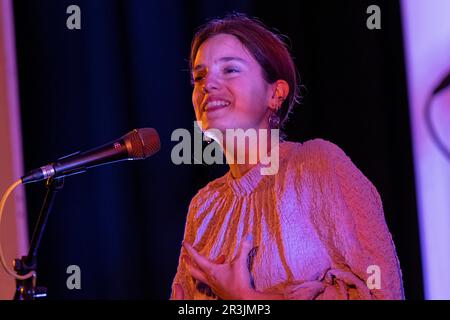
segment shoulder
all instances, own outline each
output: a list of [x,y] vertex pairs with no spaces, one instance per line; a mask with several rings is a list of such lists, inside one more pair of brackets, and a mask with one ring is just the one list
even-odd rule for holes
[[310,187],[315,186],[321,189],[335,187],[339,185],[339,189],[347,191],[352,190],[352,193],[358,192],[363,189],[370,191],[374,198],[379,198],[378,193],[372,183],[364,174],[353,162],[349,156],[337,145],[329,141],[318,138],[301,143],[293,143],[287,159],[284,176],[293,178],[292,182],[299,186],[306,182]]
[[306,170],[312,170],[317,173],[324,173],[334,169],[336,165],[340,163],[351,162],[350,158],[345,153],[341,148],[332,142],[319,138],[309,140],[302,143],[294,142],[285,142],[288,144],[286,149],[288,149],[287,156],[288,169],[299,168]]
[[299,157],[305,162],[315,178],[320,181],[324,181],[331,186],[335,181],[339,186],[339,190],[348,198],[352,198],[364,197],[368,202],[370,198],[379,205],[381,202],[380,196],[376,188],[366,175],[355,165],[351,159],[342,149],[332,142],[321,139],[316,139],[305,142],[302,146]]
[[310,140],[303,143],[300,152],[303,157],[311,158],[316,159],[320,161],[327,162],[340,158],[348,159],[344,151],[338,146],[332,142],[319,138],[315,138],[317,139]]

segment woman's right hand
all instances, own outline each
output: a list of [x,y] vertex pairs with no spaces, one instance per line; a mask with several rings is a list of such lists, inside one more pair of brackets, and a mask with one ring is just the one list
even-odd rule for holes
[[[185,300],[185,293],[182,285],[181,284],[176,282],[176,283],[173,284],[173,291],[171,300]],[[215,263],[222,264],[225,262],[225,257],[226,256],[222,255],[215,261]]]

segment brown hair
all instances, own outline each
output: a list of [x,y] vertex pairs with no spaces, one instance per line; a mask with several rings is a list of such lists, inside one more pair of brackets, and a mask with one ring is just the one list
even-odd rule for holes
[[224,17],[211,20],[199,28],[192,40],[190,58],[190,68],[192,76],[193,64],[198,50],[202,43],[209,38],[219,34],[229,34],[234,36],[240,40],[240,41],[252,55],[262,68],[264,77],[267,83],[271,84],[278,80],[285,80],[289,86],[289,93],[277,113],[280,118],[280,130],[287,120],[290,113],[295,104],[299,102],[300,95],[299,90],[299,77],[294,62],[285,42],[282,40],[281,36],[271,31],[260,21],[255,18],[250,18],[243,14],[239,13],[232,13]]

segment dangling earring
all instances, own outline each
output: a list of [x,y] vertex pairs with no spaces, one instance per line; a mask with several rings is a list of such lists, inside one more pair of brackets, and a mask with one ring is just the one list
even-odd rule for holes
[[210,144],[211,143],[213,139],[206,135],[204,137],[204,142],[205,140],[207,144]]
[[[280,125],[280,118],[276,111],[271,110],[273,111],[269,117],[269,125],[271,129],[279,129]],[[278,111],[278,108],[277,109]]]

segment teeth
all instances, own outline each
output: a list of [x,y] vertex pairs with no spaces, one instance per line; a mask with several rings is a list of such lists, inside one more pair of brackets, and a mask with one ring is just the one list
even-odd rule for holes
[[220,106],[226,106],[230,104],[231,103],[226,101],[220,100],[213,100],[215,101],[208,102],[205,109],[208,109],[209,107]]

